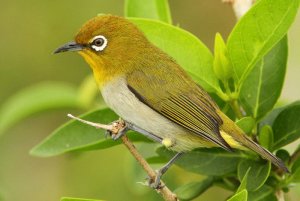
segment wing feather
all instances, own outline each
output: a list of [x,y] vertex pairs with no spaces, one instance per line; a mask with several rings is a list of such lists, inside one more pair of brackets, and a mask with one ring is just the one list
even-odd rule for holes
[[125,74],[127,75],[126,79],[129,90],[142,102],[171,121],[183,127],[192,133],[214,143],[227,150],[231,150],[231,148],[221,136],[219,129],[223,122],[217,112],[218,107],[211,98],[206,91],[196,84],[176,62],[176,61],[156,47],[151,45],[152,48],[143,54],[135,58],[137,60],[132,65],[132,72]]
[[[220,134],[219,129],[220,125],[223,123],[216,111],[217,107],[207,93],[200,87],[187,77],[178,77],[178,79],[173,79],[172,83],[160,80],[160,78],[151,73],[147,74],[141,71],[137,71],[127,76],[127,82],[129,90],[142,102],[168,119],[190,131],[190,132],[200,136],[205,139],[214,143],[227,150],[231,150],[231,148]],[[147,86],[143,85],[146,81]],[[167,81],[169,77],[165,77]],[[167,72],[165,76],[168,76]]]

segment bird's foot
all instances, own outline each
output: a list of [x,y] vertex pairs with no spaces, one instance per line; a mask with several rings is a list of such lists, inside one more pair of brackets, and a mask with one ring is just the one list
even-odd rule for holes
[[106,132],[106,136],[110,135],[113,140],[116,140],[123,136],[128,131],[128,127],[125,121],[121,119],[120,119],[116,121],[115,121],[110,124],[114,129],[112,130],[107,130]]
[[149,182],[149,186],[152,188],[156,189],[160,189],[164,187],[165,186],[162,186],[160,181],[162,176],[179,157],[183,155],[183,152],[178,152],[180,153],[176,153],[176,155],[171,158],[172,159],[161,168],[158,170],[156,170],[156,175],[154,180],[150,178],[148,181]]
[[161,169],[157,170],[156,169],[156,173],[157,173],[154,179],[152,178],[148,178],[148,186],[156,190],[161,189],[164,187],[161,183],[161,178],[163,174],[163,171],[162,173]]

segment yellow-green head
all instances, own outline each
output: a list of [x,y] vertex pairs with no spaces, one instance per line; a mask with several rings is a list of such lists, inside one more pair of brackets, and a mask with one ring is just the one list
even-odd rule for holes
[[121,17],[110,15],[100,15],[90,20],[84,24],[75,37],[75,40],[57,49],[55,53],[66,51],[77,51],[89,64],[92,68],[97,81],[100,87],[112,78],[120,74],[124,74],[132,69],[129,68],[136,66],[131,64],[139,59],[145,52],[150,52],[144,50],[152,48],[142,32],[134,25],[127,20]]

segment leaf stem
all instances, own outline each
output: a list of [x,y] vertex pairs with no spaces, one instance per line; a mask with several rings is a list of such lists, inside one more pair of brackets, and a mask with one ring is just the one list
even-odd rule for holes
[[[255,1],[256,0],[222,0],[222,2],[227,3],[231,5],[233,9],[237,19],[238,20],[249,10]],[[229,103],[233,110],[235,114],[239,119],[243,117],[244,116],[239,105],[236,97],[232,97],[232,93],[231,96],[231,100]],[[239,94],[240,88],[241,86],[240,81],[235,88],[235,89],[237,92],[237,94]],[[226,91],[227,91],[227,87],[230,88],[225,84]],[[235,96],[237,95],[235,94],[234,94]],[[238,97],[238,95],[236,96]]]
[[228,80],[223,80],[225,81],[222,81],[224,85],[225,91],[228,96],[231,97],[231,93],[232,93],[229,86]]
[[228,95],[222,91],[216,91],[216,93],[223,101],[228,102],[230,100]]
[[230,105],[232,108],[235,114],[238,118],[239,119],[243,117],[243,115],[240,107],[238,103],[237,99],[234,99],[230,101]]

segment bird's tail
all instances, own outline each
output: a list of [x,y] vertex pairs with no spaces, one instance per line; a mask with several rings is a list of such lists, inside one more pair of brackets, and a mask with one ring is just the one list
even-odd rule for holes
[[[240,144],[257,153],[258,154],[262,157],[270,161],[276,166],[283,170],[285,172],[289,172],[288,168],[285,166],[284,162],[269,151],[255,142],[247,136],[244,133],[233,121],[226,116],[223,113],[221,117],[223,121],[223,125],[219,128],[224,132],[228,135],[235,141],[237,141],[232,145]],[[240,146],[236,146],[237,149]],[[228,143],[229,145],[232,143]],[[233,148],[235,148],[234,145]]]
[[245,145],[248,148],[257,153],[264,158],[270,161],[276,166],[283,170],[285,172],[289,172],[288,168],[287,168],[282,160],[263,147],[256,143],[247,136],[243,136],[244,140],[241,141],[241,143]]

